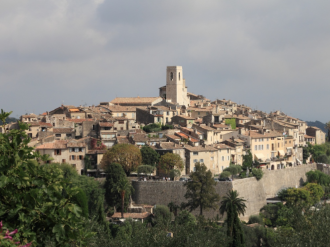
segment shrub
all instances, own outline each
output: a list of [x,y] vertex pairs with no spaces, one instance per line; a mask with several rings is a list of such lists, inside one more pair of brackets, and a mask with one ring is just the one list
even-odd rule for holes
[[239,174],[240,178],[246,178],[247,176],[246,175],[246,171],[243,171]]
[[156,205],[154,209],[154,216],[155,214],[154,222],[155,224],[159,225],[168,226],[172,219],[172,214],[167,206],[163,205]]
[[144,173],[145,174],[150,174],[154,172],[155,168],[154,166],[148,165],[140,165],[137,170],[138,174]]
[[170,178],[173,182],[175,179],[176,178],[181,176],[181,171],[176,169],[174,169],[170,171]]
[[255,176],[257,180],[260,180],[261,179],[263,175],[263,171],[261,169],[253,168],[252,171],[253,176]]
[[251,215],[249,218],[249,219],[248,223],[251,224],[255,223],[262,224],[263,224],[263,220],[262,217],[261,217],[258,215]]
[[220,174],[220,178],[221,178],[224,179],[222,178],[227,178],[231,176],[231,173],[228,171],[224,171]]
[[191,226],[195,226],[197,223],[195,216],[190,213],[190,212],[186,210],[182,210],[175,219],[175,223],[179,225]]

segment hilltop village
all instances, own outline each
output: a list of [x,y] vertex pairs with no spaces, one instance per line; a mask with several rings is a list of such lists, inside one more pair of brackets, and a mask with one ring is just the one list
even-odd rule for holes
[[[90,176],[101,174],[100,163],[107,149],[118,143],[125,143],[140,146],[149,146],[161,154],[169,152],[179,154],[183,160],[185,165],[182,175],[187,175],[194,171],[196,162],[204,163],[214,174],[219,174],[231,164],[242,165],[243,157],[247,150],[251,151],[254,160],[258,161],[263,169],[274,170],[301,165],[303,160],[302,147],[308,142],[312,144],[320,144],[325,143],[325,133],[317,127],[308,126],[305,122],[279,111],[267,113],[224,99],[210,100],[201,95],[188,92],[181,66],[169,66],[166,70],[166,85],[159,88],[159,95],[155,97],[119,97],[107,102],[101,102],[97,105],[85,106],[61,105],[57,108],[38,115],[31,113],[20,117],[20,121],[29,124],[27,133],[31,140],[29,145],[42,154],[48,154],[51,158],[48,162],[70,163],[81,174],[85,166],[84,161],[87,155],[92,162],[87,171]],[[143,131],[143,127],[152,124],[159,124],[159,130],[148,133]],[[18,128],[18,122],[5,125],[6,130]],[[1,133],[6,131],[1,127]]]

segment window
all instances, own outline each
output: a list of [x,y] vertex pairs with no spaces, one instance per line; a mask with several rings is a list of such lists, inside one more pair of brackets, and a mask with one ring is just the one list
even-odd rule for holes
[[173,81],[173,72],[170,72],[170,80]]
[[227,149],[227,153],[229,153],[229,149]]
[[179,81],[180,79],[180,71],[178,75]]
[[193,152],[193,155],[198,155],[198,152]]
[[230,160],[230,156],[227,156],[227,160],[229,161]]
[[200,112],[198,112],[198,115],[200,115]]
[[214,159],[214,157],[211,157],[212,162]]
[[196,167],[194,167],[193,169],[194,173],[196,171]]
[[83,155],[79,155],[79,160],[83,160],[84,156],[83,158]]
[[55,123],[53,123],[53,126],[55,126]]
[[66,159],[62,159],[62,163],[65,163],[66,161]]
[[267,144],[267,150],[269,150],[269,144]]
[[267,138],[267,141],[269,141],[269,138]]
[[198,162],[198,159],[194,159],[193,161],[194,163]]
[[118,123],[120,124],[124,124],[124,120],[119,120]]
[[61,150],[59,149],[55,149],[54,151],[54,155],[61,155]]
[[92,127],[92,130],[96,130],[96,126],[94,124]]
[[262,142],[264,140],[261,138],[260,137],[259,142]]
[[76,156],[74,155],[70,155],[69,158],[71,160],[76,160]]
[[167,111],[167,115],[170,115],[169,111]]
[[61,137],[61,134],[57,134],[54,136],[58,137]]
[[280,144],[278,142],[278,147],[280,147]]
[[75,148],[75,152],[79,152],[79,148]]
[[119,129],[124,130],[124,128],[122,127]]
[[83,148],[79,148],[79,152],[82,152],[83,150]]
[[200,159],[200,163],[203,163],[205,161],[202,159]]
[[287,144],[287,141],[285,141],[285,144]]
[[255,150],[258,150],[258,146],[256,144],[255,146]]
[[291,144],[291,141],[288,142]]
[[258,139],[255,139],[255,142],[258,142]]
[[73,168],[76,168],[76,164],[71,164]]
[[71,134],[66,134],[66,137],[71,137],[73,135]]
[[224,156],[222,156],[222,161],[224,161]]

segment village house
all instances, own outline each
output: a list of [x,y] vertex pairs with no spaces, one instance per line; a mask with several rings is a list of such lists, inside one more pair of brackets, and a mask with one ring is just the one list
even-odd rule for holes
[[72,165],[76,169],[79,174],[81,174],[84,167],[84,158],[87,151],[88,147],[85,142],[73,141],[61,140],[57,140],[51,143],[45,143],[36,147],[35,150],[42,155],[48,155],[50,159],[49,158],[49,162],[54,163],[67,163]]
[[322,130],[317,127],[313,126],[309,126],[311,127],[306,128],[306,135],[311,136],[315,138],[315,144],[319,144],[317,145],[324,144],[326,140],[325,136],[327,135],[322,131]]

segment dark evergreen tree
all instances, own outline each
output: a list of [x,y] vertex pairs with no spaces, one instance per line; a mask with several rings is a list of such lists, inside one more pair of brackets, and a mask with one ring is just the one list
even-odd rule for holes
[[215,188],[216,182],[215,182],[211,171],[207,169],[205,165],[198,162],[195,165],[196,171],[190,174],[190,179],[185,185],[187,189],[185,197],[189,201],[183,205],[183,206],[191,211],[196,209],[199,207],[200,211],[200,215],[202,215],[204,210],[211,209],[215,209],[220,198],[218,194],[216,193]]
[[145,165],[149,165],[156,166],[158,163],[160,156],[155,150],[148,146],[145,146],[141,148],[142,162]]

